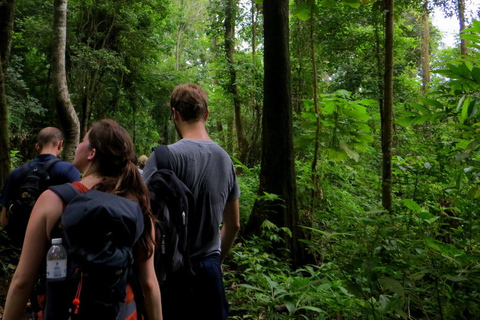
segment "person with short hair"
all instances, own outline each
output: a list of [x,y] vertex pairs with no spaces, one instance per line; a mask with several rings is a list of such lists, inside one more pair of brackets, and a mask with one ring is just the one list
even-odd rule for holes
[[145,155],[141,155],[138,159],[138,168],[141,174],[143,174],[143,170],[148,159],[149,158]]
[[[196,84],[188,83],[176,87],[171,94],[170,106],[175,127],[181,139],[176,143],[168,145],[170,169],[178,176],[193,193],[195,200],[195,216],[189,216],[189,233],[191,261],[194,276],[185,275],[181,271],[167,276],[165,282],[161,285],[163,314],[166,320],[198,319],[223,320],[228,318],[228,306],[226,298],[221,265],[233,243],[240,228],[239,201],[240,191],[232,161],[228,153],[209,137],[205,124],[210,113],[205,90]],[[158,168],[156,156],[152,152],[144,169],[143,178],[147,181]]]
[[[36,167],[42,167],[48,161],[59,156],[62,150],[64,137],[62,133],[58,128],[52,127],[46,127],[37,134],[35,148],[38,154],[34,160],[28,163],[27,167],[23,166],[15,169],[8,175],[4,185],[3,191],[0,197],[0,203],[2,210],[0,221],[2,228],[8,225],[9,216],[8,207],[15,193],[18,189],[28,173],[28,169]],[[50,180],[49,185],[56,185],[80,180],[80,173],[70,162],[60,161],[53,166],[49,171]]]

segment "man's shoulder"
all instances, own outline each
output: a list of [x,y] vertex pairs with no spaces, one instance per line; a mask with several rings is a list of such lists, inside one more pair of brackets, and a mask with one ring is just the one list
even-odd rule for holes
[[67,174],[72,172],[77,173],[77,171],[79,175],[79,172],[77,168],[70,162],[61,160],[55,164],[51,169],[52,172],[54,172],[62,174]]
[[9,175],[9,179],[13,181],[15,181],[22,178],[22,177],[28,170],[32,162],[28,162],[23,165],[16,168],[11,171]]

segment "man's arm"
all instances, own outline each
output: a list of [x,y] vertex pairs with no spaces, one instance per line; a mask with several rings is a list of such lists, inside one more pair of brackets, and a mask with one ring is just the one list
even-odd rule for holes
[[2,206],[2,208],[0,220],[0,224],[2,228],[5,228],[8,223],[7,210],[8,209],[4,206]]
[[237,199],[231,202],[227,202],[223,213],[223,226],[221,230],[221,253],[220,260],[222,264],[229,251],[235,239],[240,228],[239,200]]

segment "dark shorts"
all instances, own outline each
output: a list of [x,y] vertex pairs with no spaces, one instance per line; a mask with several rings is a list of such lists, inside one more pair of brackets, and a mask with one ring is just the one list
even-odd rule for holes
[[228,316],[228,304],[226,300],[222,274],[219,256],[210,256],[193,263],[194,276],[179,272],[167,277],[166,281],[161,285],[162,305],[164,320],[185,320],[196,319],[225,320]]

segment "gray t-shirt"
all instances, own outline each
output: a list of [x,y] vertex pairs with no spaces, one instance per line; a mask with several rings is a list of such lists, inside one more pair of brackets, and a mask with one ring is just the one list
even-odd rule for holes
[[[168,146],[169,152],[169,161],[171,168],[192,192],[196,202],[195,217],[189,217],[190,221],[195,221],[195,226],[190,226],[189,235],[195,243],[191,251],[192,257],[202,257],[220,253],[220,228],[226,203],[239,198],[240,192],[233,164],[228,154],[219,145],[212,141],[200,141],[188,139],[183,139]],[[144,169],[143,177],[146,182],[155,171],[157,165],[154,152],[149,157]]]

